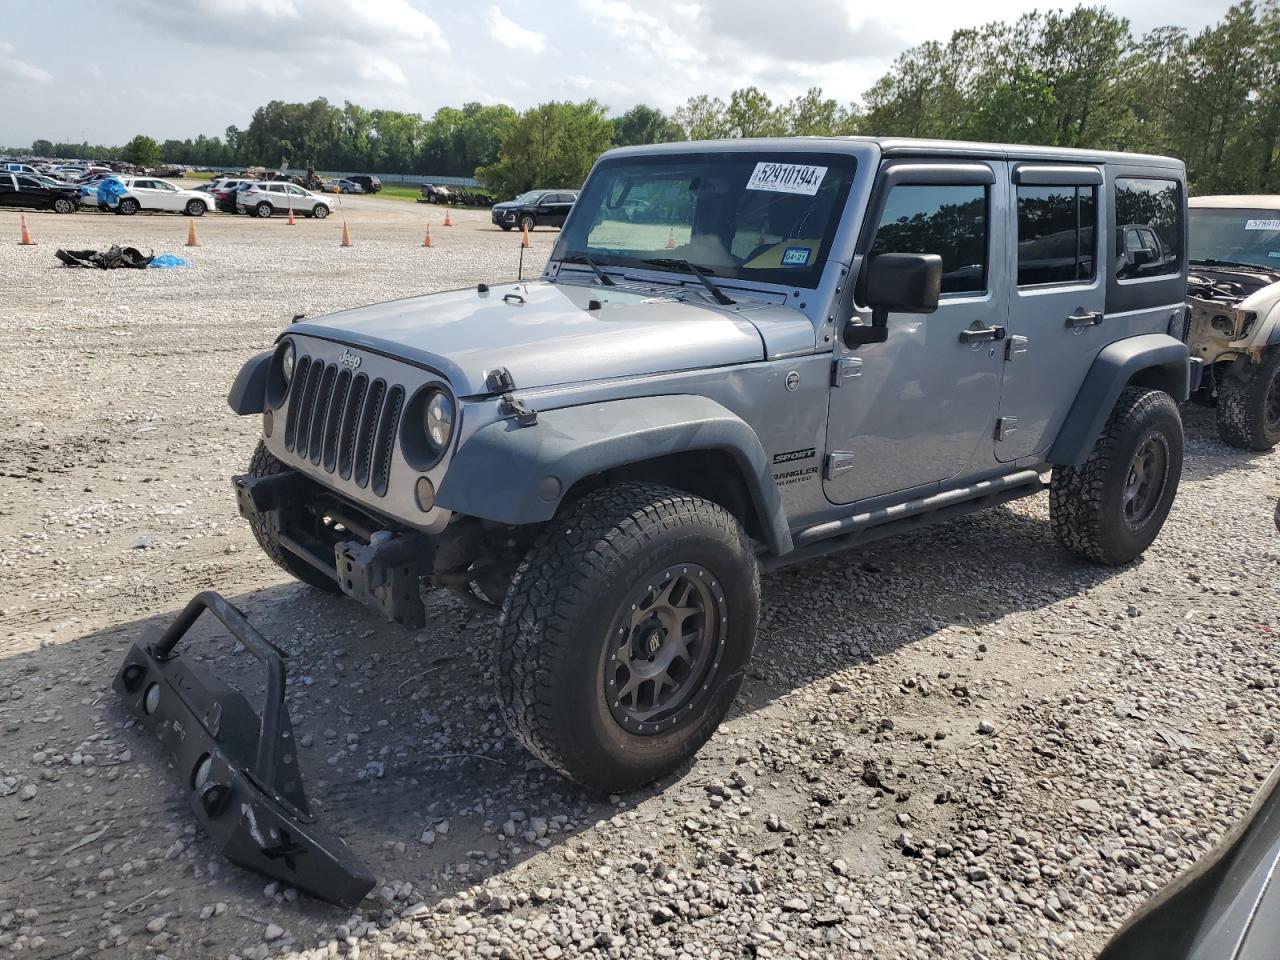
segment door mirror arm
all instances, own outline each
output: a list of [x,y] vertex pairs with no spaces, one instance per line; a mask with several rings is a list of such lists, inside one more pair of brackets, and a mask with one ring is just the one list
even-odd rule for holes
[[892,254],[879,255],[868,259],[864,266],[860,286],[861,298],[872,309],[871,325],[854,323],[852,317],[846,318],[842,331],[842,339],[846,347],[851,349],[864,344],[885,342],[887,338],[887,320],[890,312],[923,314],[935,312],[939,301],[942,275],[942,259],[936,254]]

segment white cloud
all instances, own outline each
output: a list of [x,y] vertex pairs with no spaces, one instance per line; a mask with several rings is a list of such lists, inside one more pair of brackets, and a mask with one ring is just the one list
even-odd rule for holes
[[14,46],[8,42],[0,41],[0,81],[6,81],[17,84],[51,84],[54,77],[46,70],[28,61],[18,58]]
[[506,16],[496,4],[488,8],[486,17],[491,38],[508,48],[541,54],[545,49],[546,35],[524,28]]
[[407,84],[407,79],[402,69],[395,63],[385,58],[379,57],[371,57],[363,62],[358,69],[358,76],[363,80],[370,83],[388,83],[400,86]]
[[405,0],[202,0],[186,0],[180,4],[169,0],[114,0],[122,10],[181,39],[195,43],[258,47],[304,53],[316,50],[319,45],[335,48],[395,49],[421,51],[448,52],[449,45],[438,23]]
[[97,63],[91,62],[87,65],[87,71],[93,79],[100,80],[104,79],[104,73],[101,67]]

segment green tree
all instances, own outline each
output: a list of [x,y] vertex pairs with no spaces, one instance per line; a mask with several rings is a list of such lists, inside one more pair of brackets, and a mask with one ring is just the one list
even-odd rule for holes
[[31,151],[33,155],[41,157],[50,157],[54,156],[54,146],[52,142],[46,139],[38,139],[32,142]]
[[617,146],[627,146],[678,141],[684,139],[684,133],[679,124],[654,107],[640,103],[613,120],[613,143]]
[[511,196],[536,187],[579,187],[598,155],[612,145],[612,126],[606,117],[606,108],[594,99],[580,103],[552,101],[526,111],[512,124],[503,139],[498,160],[475,171],[477,178],[496,195]]
[[675,120],[683,130],[685,139],[694,140],[718,139],[730,136],[726,106],[721,99],[703,94],[692,97],[675,112]]
[[129,162],[136,165],[146,167],[154,166],[160,162],[161,154],[160,145],[153,138],[139,133],[123,148],[123,158]]

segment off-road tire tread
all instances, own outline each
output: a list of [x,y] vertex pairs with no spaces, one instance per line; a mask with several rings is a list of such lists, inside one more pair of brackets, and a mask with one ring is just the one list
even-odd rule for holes
[[[567,778],[593,790],[600,787],[574,775],[574,765],[564,753],[561,734],[547,693],[559,671],[557,665],[574,652],[565,633],[593,587],[612,564],[626,561],[625,544],[639,545],[664,523],[711,524],[735,536],[748,556],[753,556],[750,541],[734,517],[715,503],[659,484],[638,482],[606,487],[583,497],[545,527],[516,571],[501,611],[498,635],[497,680],[499,708],[511,730],[531,754]],[[760,593],[757,567],[752,586],[758,607]]]
[[1223,377],[1218,386],[1217,425],[1220,439],[1230,446],[1251,451],[1264,452],[1276,446],[1277,440],[1267,437],[1265,414],[1261,409],[1265,403],[1267,386],[1276,375],[1280,364],[1280,349],[1271,348],[1259,365],[1249,365],[1250,376],[1238,377],[1229,373]]
[[[295,578],[318,589],[335,594],[341,592],[335,580],[326,577],[304,561],[296,558],[277,542],[260,522],[250,520],[250,527],[258,544],[271,560]],[[275,475],[286,470],[285,466],[267,450],[263,442],[259,441],[250,462],[248,473],[255,478]]]
[[1095,563],[1112,567],[1129,561],[1113,555],[1103,541],[1104,526],[1115,519],[1104,516],[1104,485],[1111,469],[1125,469],[1126,464],[1118,464],[1118,447],[1126,430],[1135,424],[1151,417],[1164,407],[1178,417],[1177,405],[1170,396],[1162,391],[1138,387],[1127,387],[1121,394],[1087,460],[1080,466],[1060,465],[1054,467],[1050,484],[1049,514],[1052,532],[1060,545]]

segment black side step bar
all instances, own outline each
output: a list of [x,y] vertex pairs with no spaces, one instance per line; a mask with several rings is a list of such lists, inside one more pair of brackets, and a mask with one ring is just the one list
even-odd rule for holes
[[824,555],[995,506],[1039,492],[1043,487],[1036,470],[1024,470],[1000,477],[926,497],[809,527],[795,534],[796,549],[780,556],[764,557],[761,562],[765,569],[775,569]]
[[[213,590],[197,594],[156,642],[134,643],[112,685],[142,726],[156,734],[187,788],[192,808],[219,851],[234,863],[281,881],[318,898],[354,908],[372,888],[376,878],[357,860],[342,840],[319,826],[310,812],[302,784],[295,741],[285,701],[284,654],[256,630],[241,611]],[[262,715],[258,716],[245,696],[174,651],[178,642],[206,609],[260,661],[267,673]]]

